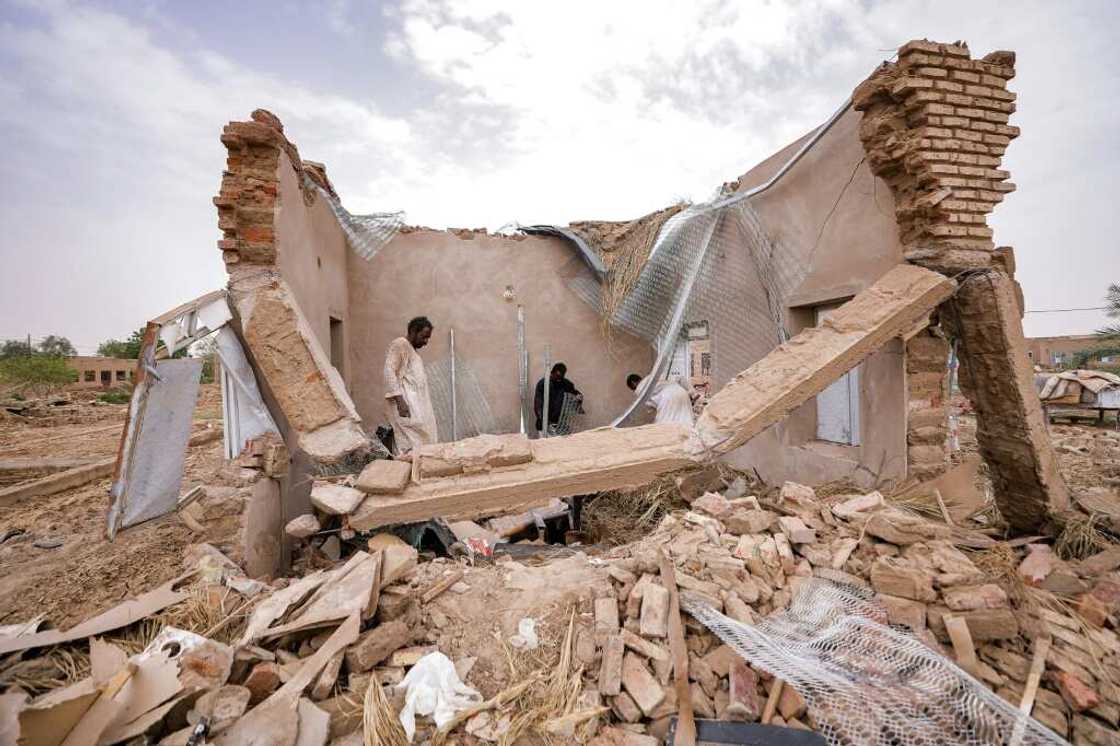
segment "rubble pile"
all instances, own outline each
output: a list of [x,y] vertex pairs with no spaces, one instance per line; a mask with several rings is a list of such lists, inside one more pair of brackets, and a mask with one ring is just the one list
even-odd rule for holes
[[[196,545],[184,560],[194,573],[189,598],[223,609],[216,622],[192,631],[166,626],[141,652],[128,656],[123,648],[93,636],[89,676],[31,699],[12,686],[0,702],[26,733],[58,733],[28,743],[61,743],[65,733],[81,734],[84,742],[185,744],[195,731],[212,743],[239,743],[251,733],[269,743],[362,744],[366,718],[383,724],[407,710],[416,730],[413,742],[510,742],[509,735],[537,733],[559,742],[652,745],[667,734],[680,709],[674,655],[687,657],[687,690],[694,717],[816,730],[819,716],[796,689],[740,656],[680,608],[697,600],[746,625],[786,609],[804,582],[813,577],[874,593],[885,623],[903,626],[1015,707],[1027,702],[1037,721],[1076,744],[1115,744],[1120,723],[1120,637],[1120,545],[1078,561],[1065,561],[1046,543],[998,542],[981,532],[921,517],[876,493],[818,496],[810,487],[788,482],[768,499],[745,495],[741,479],[729,488],[692,494],[689,509],[668,514],[646,538],[590,557],[572,545],[563,558],[532,562],[472,552],[467,558],[422,561],[416,549],[389,533],[303,545],[305,576],[266,583],[246,578],[237,564],[209,545]],[[322,482],[314,492],[315,512],[289,523],[288,533],[308,539],[346,510],[347,488]],[[406,705],[422,699],[410,690],[432,670],[442,670],[454,683],[444,717]],[[34,626],[0,635],[0,651],[35,649],[17,642],[36,632]],[[537,673],[525,674],[506,659],[519,655],[544,661]],[[675,624],[684,634],[677,652],[672,641]],[[370,685],[381,686],[381,696],[367,696]],[[564,694],[548,700],[537,690]]]

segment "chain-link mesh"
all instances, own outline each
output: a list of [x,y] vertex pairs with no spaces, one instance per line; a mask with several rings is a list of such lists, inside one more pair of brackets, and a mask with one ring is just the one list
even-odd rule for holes
[[404,211],[355,215],[346,210],[338,199],[317,184],[309,177],[305,176],[305,184],[310,188],[314,188],[330,207],[343,231],[352,250],[357,254],[368,261],[396,235],[404,223]]
[[878,744],[884,746],[911,746],[939,744],[998,745],[1063,744],[1063,740],[1012,706],[913,636],[886,624],[886,614],[868,591],[819,579],[806,580],[787,611],[772,615],[756,625],[744,624],[720,614],[704,602],[682,593],[682,607],[749,662],[793,687],[805,699],[817,730],[832,744]]
[[426,371],[433,408],[437,423],[439,441],[447,441],[471,437],[485,433],[493,434],[500,432],[491,408],[484,394],[477,375],[461,356],[455,356],[455,375],[456,433],[452,435],[451,355],[426,366]]

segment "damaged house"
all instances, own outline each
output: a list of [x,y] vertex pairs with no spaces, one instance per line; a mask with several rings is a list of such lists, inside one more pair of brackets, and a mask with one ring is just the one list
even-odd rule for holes
[[[718,459],[777,485],[790,477],[811,485],[845,478],[865,488],[936,476],[948,464],[946,381],[950,354],[960,361],[960,383],[979,417],[979,438],[1004,514],[1020,530],[1034,530],[1067,501],[1033,390],[1020,323],[1022,307],[1011,248],[996,248],[985,218],[1014,187],[999,160],[1019,129],[1008,124],[1015,97],[1005,86],[1014,73],[1010,52],[972,61],[966,48],[914,42],[877,70],[827,122],[720,189],[707,204],[676,205],[629,222],[525,227],[509,235],[406,227],[398,214],[355,216],[346,211],[322,164],[303,160],[276,117],[263,110],[226,126],[221,138],[230,153],[216,204],[229,287],[152,321],[115,485],[109,532],[175,508],[178,486],[168,448],[187,437],[182,412],[198,373],[190,360],[156,360],[218,329],[229,458],[276,432],[292,461],[260,481],[249,542],[264,553],[258,568],[278,567],[283,524],[307,511],[313,476],[368,451],[383,410],[382,362],[385,349],[414,314],[425,313],[436,323],[436,334],[425,353],[442,444],[424,452],[414,473],[343,510],[355,530],[418,520],[500,514],[552,499],[637,484],[669,471]],[[530,385],[558,360],[568,361],[584,393],[586,410],[573,416],[570,436],[530,441]],[[683,374],[710,393],[694,429],[645,424],[642,402],[651,381]],[[623,381],[633,371],[648,375],[636,398]]]
[[[966,45],[911,41],[873,72],[824,124],[696,204],[676,204],[631,221],[521,226],[510,233],[406,227],[400,214],[352,215],[321,164],[303,160],[276,117],[260,109],[222,131],[229,158],[215,202],[229,284],[148,322],[118,457],[80,468],[113,473],[108,536],[175,510],[192,534],[180,575],[66,630],[38,629],[43,615],[0,631],[0,653],[28,670],[89,641],[89,663],[50,691],[0,693],[0,734],[21,733],[20,743],[302,744],[589,743],[598,746],[716,743],[852,743],[1115,744],[1120,723],[1120,511],[1108,494],[1068,494],[1036,392],[1021,328],[1023,304],[1011,248],[996,246],[986,218],[1014,187],[1000,160],[1014,137],[1013,53],[999,51],[974,60]],[[440,438],[405,461],[390,458],[382,444],[385,349],[419,313],[436,323],[425,357]],[[220,359],[222,427],[191,434],[201,361],[172,355],[209,336]],[[565,361],[585,400],[561,402],[560,433],[536,436],[531,389],[556,361]],[[702,393],[694,425],[651,423],[645,403],[655,383],[678,375]],[[950,459],[949,372],[954,371],[975,415],[978,454]],[[625,544],[578,528],[579,513],[624,504],[630,491],[665,500],[657,509],[621,510]],[[225,438],[216,476],[181,495],[185,453],[192,443]],[[412,530],[446,531],[435,553]],[[58,492],[82,476],[71,469],[49,477]],[[561,546],[545,520],[570,518]],[[1120,454],[1102,438],[1086,454]],[[151,636],[108,638],[143,626]]]

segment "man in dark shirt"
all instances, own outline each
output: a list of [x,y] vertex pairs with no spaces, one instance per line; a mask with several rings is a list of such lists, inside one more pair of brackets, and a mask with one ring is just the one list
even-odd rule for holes
[[[549,435],[559,434],[557,426],[561,424],[561,417],[563,409],[565,394],[576,398],[577,402],[582,400],[582,395],[576,388],[572,382],[566,378],[567,367],[564,363],[558,362],[552,367],[549,379],[549,391],[548,412]],[[543,431],[542,415],[544,403],[544,389],[545,379],[541,378],[537,383],[534,396],[534,411],[536,419],[536,427],[538,432]]]

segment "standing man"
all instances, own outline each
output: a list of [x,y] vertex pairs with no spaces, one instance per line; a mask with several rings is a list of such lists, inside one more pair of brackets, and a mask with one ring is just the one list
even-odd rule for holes
[[424,364],[417,351],[429,342],[434,326],[426,316],[419,316],[408,322],[406,336],[395,339],[388,347],[384,368],[385,395],[388,419],[394,430],[394,440],[398,456],[409,456],[413,450],[423,445],[438,442],[438,434]]
[[[572,382],[565,377],[567,369],[565,363],[559,362],[552,367],[549,378],[549,390],[548,435],[566,434],[560,431],[561,417],[563,410],[564,396],[569,395],[576,398],[577,402],[582,402],[582,395],[576,388]],[[537,382],[534,397],[534,409],[537,432],[544,432],[543,413],[545,379],[543,378]]]
[[[645,404],[655,410],[655,424],[672,423],[686,425],[690,427],[694,424],[691,395],[680,375],[654,384]],[[636,391],[643,381],[642,377],[636,374],[629,374],[626,382],[631,391]]]

